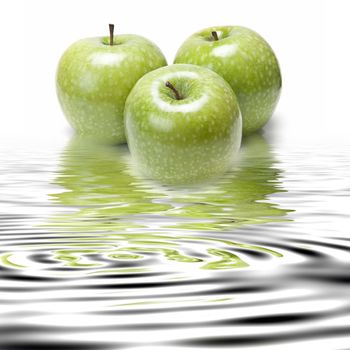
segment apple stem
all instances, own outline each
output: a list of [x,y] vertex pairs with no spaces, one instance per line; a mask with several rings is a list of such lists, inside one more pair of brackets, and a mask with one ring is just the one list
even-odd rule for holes
[[214,41],[218,41],[219,39],[216,31],[212,31],[211,33],[212,35],[212,39],[213,37]]
[[177,100],[181,100],[182,99],[180,94],[176,88],[175,88],[173,84],[168,81],[165,84],[165,86],[171,89],[174,93]]
[[114,40],[114,24],[109,24],[110,39],[109,43],[111,47],[114,43],[113,44]]

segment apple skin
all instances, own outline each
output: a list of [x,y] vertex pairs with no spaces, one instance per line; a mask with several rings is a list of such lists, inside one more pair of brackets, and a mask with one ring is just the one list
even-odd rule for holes
[[[237,96],[243,119],[243,136],[252,133],[263,127],[268,121],[272,115],[279,99],[282,83],[280,69],[276,56],[267,42],[259,35],[250,29],[238,26],[217,26],[204,29],[194,34],[187,39],[178,50],[174,63],[186,63],[204,66],[213,70],[224,78],[231,86]],[[213,40],[212,35],[213,31],[217,32],[219,40]]]
[[[139,171],[146,176],[164,183],[175,184],[193,183],[206,180],[223,173],[230,168],[241,143],[242,123],[241,116],[237,100],[229,84],[215,72],[199,66],[178,64],[160,68],[147,74],[137,82],[127,99],[125,109],[125,128],[130,152]],[[173,91],[164,85],[167,81],[171,82],[183,98],[177,101]]]
[[148,72],[167,64],[165,59],[159,48],[147,39],[136,35],[119,35],[114,37],[114,45],[109,45],[109,38],[105,37],[87,38],[76,42],[67,49],[59,61],[56,78],[57,95],[66,118],[78,134],[84,135],[107,144],[117,144],[126,142],[124,129],[123,114],[126,98],[138,79]]

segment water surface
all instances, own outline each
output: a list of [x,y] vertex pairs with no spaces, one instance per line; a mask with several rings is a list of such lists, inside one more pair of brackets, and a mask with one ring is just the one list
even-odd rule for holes
[[163,186],[137,176],[126,147],[97,146],[75,137],[62,149],[19,147],[15,149],[2,148],[0,152],[0,273],[0,343],[3,349],[195,349],[211,348],[294,349],[299,346],[327,349],[347,349],[350,341],[350,279],[349,196],[350,148],[299,146],[291,149],[270,145],[261,134],[245,139],[237,165],[231,172],[210,183],[184,188]]

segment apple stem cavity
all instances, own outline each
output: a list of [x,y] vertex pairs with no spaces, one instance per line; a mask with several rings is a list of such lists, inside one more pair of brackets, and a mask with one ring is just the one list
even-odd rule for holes
[[109,28],[110,36],[109,45],[112,46],[114,45],[114,24],[109,24]]
[[212,31],[211,34],[214,41],[218,41],[219,40],[218,35],[216,31]]
[[171,82],[167,81],[165,84],[165,86],[171,89],[174,93],[176,100],[181,100],[182,98],[179,92],[178,91]]

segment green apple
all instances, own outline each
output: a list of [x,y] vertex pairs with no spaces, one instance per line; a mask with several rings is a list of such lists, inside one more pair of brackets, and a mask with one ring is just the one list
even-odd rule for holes
[[186,63],[204,66],[213,70],[223,77],[231,86],[237,96],[243,119],[243,134],[247,135],[263,127],[272,115],[278,101],[281,89],[281,77],[279,65],[276,56],[267,42],[255,32],[247,28],[236,26],[218,26],[208,28],[195,33],[185,41],[176,54],[175,63]]
[[130,151],[140,172],[148,177],[168,183],[190,183],[208,179],[224,172],[230,168],[241,141],[242,124],[240,110],[235,96],[229,84],[216,73],[208,69],[192,65],[179,64],[160,68],[149,73],[139,80],[127,98],[124,117],[126,134]]
[[64,113],[69,122],[78,134],[86,135],[106,143],[121,143],[125,142],[123,114],[126,98],[137,80],[146,73],[162,66],[166,65],[166,60],[158,47],[147,39],[136,35],[113,35],[113,26],[111,25],[110,37],[99,37],[83,39],[76,42],[67,49],[59,61],[56,83],[58,97]]

